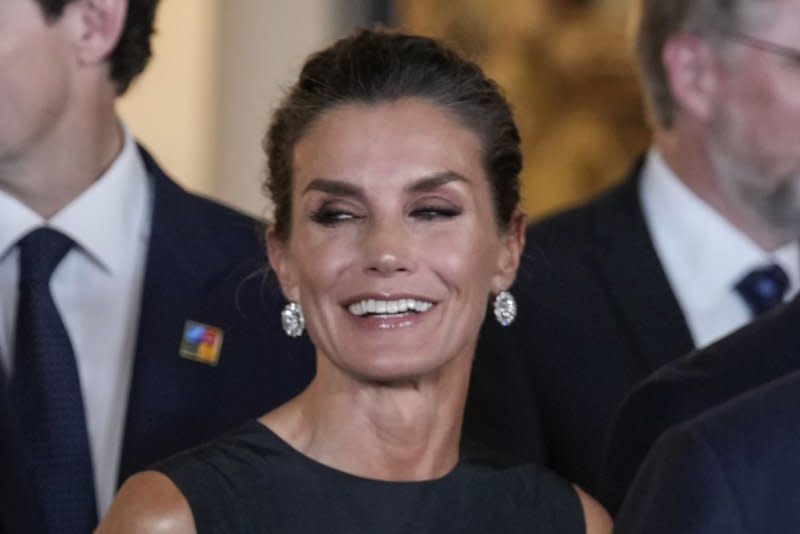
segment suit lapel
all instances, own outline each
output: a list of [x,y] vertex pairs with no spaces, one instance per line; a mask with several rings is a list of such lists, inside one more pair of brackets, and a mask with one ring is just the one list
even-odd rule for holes
[[637,355],[643,372],[647,374],[693,349],[694,345],[685,319],[670,286],[649,234],[639,199],[641,161],[622,185],[604,198],[595,207],[591,222],[592,231],[596,232],[596,249],[590,253],[589,261],[593,264],[607,286],[611,300],[616,304],[623,326],[627,331],[632,344],[632,352]]
[[196,316],[209,289],[209,280],[226,267],[226,261],[215,248],[208,246],[208,236],[203,234],[201,223],[185,192],[165,176],[148,154],[141,151],[154,185],[154,199],[152,221],[135,352],[121,456],[119,476],[121,480],[153,460],[154,451],[158,450],[157,429],[169,428],[180,434],[182,416],[189,413],[202,413],[212,407],[202,405],[209,399],[201,389],[205,383],[203,373],[213,372],[212,368],[183,359],[178,354],[185,321]]

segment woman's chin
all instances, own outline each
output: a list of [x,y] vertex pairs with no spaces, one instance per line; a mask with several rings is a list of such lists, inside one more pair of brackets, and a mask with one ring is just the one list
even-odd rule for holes
[[369,361],[351,362],[345,367],[345,371],[356,379],[365,383],[383,386],[395,386],[400,387],[415,386],[427,380],[434,380],[451,359],[434,356],[419,356],[410,360],[407,352],[392,354],[383,354],[371,357]]

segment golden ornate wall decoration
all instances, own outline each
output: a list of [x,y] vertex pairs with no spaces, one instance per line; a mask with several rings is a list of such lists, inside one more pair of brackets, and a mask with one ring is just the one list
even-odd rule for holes
[[443,38],[471,56],[503,87],[514,108],[523,139],[525,166],[523,173],[523,202],[528,215],[535,217],[575,204],[607,187],[620,178],[635,159],[649,144],[650,134],[645,122],[627,31],[627,0],[397,0],[397,13],[403,27],[411,31]]

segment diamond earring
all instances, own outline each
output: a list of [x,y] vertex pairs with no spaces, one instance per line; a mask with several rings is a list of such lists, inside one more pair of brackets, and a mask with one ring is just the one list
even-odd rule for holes
[[281,313],[281,321],[283,329],[288,336],[295,338],[301,336],[304,330],[305,324],[301,306],[295,302],[289,302],[284,308]]
[[494,313],[497,320],[504,328],[509,325],[515,320],[517,313],[517,304],[514,298],[510,292],[503,290],[495,297],[493,305],[494,309]]

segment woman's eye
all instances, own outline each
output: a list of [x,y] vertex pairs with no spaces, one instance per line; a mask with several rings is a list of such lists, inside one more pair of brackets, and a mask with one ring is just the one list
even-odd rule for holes
[[432,206],[428,207],[419,207],[412,210],[411,215],[414,218],[424,220],[449,219],[458,216],[463,212],[460,209],[452,207],[436,206]]
[[321,208],[311,214],[310,218],[313,221],[324,226],[332,226],[342,222],[348,221],[360,218],[361,217],[347,210],[328,208]]

